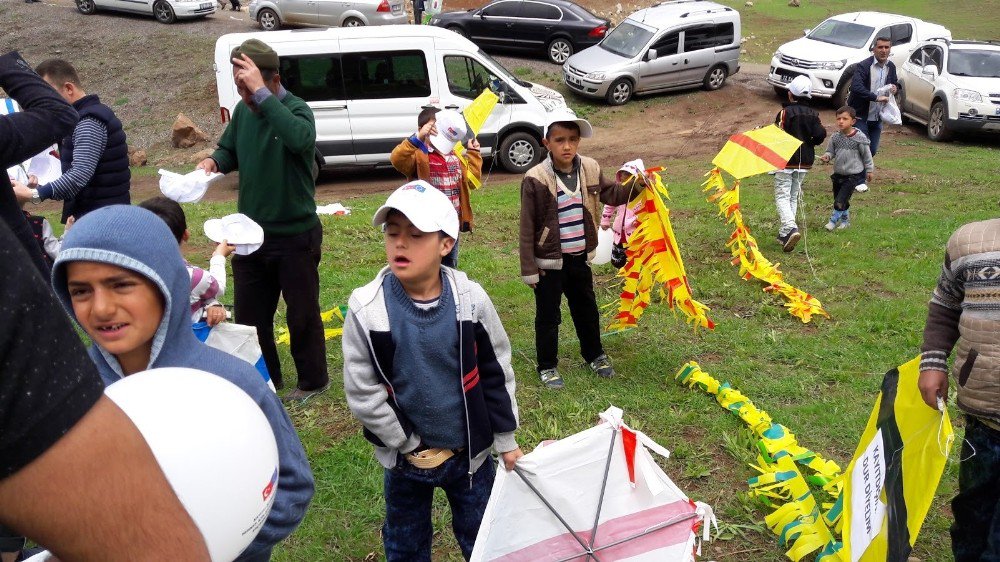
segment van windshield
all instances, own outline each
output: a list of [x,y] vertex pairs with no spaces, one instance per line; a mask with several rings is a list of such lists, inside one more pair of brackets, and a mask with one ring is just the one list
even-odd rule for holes
[[832,19],[828,19],[811,31],[807,37],[814,40],[852,48],[861,48],[867,46],[874,28],[856,23]]
[[501,64],[481,49],[477,52],[481,57],[488,61],[503,77],[523,87],[530,88],[531,84],[520,79],[512,74]]
[[614,54],[627,58],[632,58],[639,54],[649,41],[653,34],[653,32],[629,23],[626,21],[614,28],[599,44],[600,47]]
[[960,76],[995,78],[1000,78],[1000,51],[986,50],[965,50],[951,49],[947,66],[950,74]]

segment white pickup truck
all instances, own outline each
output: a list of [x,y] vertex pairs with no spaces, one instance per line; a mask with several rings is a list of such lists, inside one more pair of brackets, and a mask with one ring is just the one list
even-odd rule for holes
[[898,71],[915,47],[923,41],[932,38],[951,38],[951,32],[945,27],[907,16],[875,12],[854,12],[830,17],[811,30],[805,30],[805,36],[782,45],[773,55],[767,80],[783,98],[789,82],[797,76],[806,75],[812,82],[812,97],[831,98],[833,106],[838,107],[846,103],[855,65],[871,55],[871,49],[877,37],[889,37],[892,42],[891,60],[895,63]]

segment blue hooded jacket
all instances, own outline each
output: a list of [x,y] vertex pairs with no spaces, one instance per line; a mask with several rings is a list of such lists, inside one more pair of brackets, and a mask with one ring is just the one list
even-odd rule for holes
[[[137,207],[114,205],[96,210],[81,218],[65,236],[62,249],[52,269],[53,289],[73,319],[79,322],[73,310],[68,290],[66,264],[75,260],[105,263],[134,271],[149,279],[158,287],[164,298],[165,307],[162,320],[154,336],[148,368],[183,367],[198,369],[217,375],[243,389],[260,407],[274,431],[279,455],[279,476],[276,498],[267,520],[258,535],[238,560],[262,553],[292,533],[303,518],[314,492],[314,481],[308,461],[298,436],[281,402],[251,364],[199,342],[193,333],[189,308],[190,278],[175,239],[164,222],[150,211]],[[116,357],[94,343],[88,350],[105,384],[109,385],[124,377],[122,369]]]

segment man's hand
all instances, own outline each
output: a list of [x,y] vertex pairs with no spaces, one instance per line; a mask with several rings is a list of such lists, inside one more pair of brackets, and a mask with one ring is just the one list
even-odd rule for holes
[[428,143],[430,137],[437,134],[436,123],[434,120],[431,120],[426,123],[418,130],[417,137],[423,143]]
[[890,88],[892,93],[895,94],[898,92],[898,89],[896,85],[894,84],[890,84]]
[[226,320],[226,312],[224,307],[220,304],[209,306],[206,312],[206,321],[209,326],[213,327]]
[[236,58],[232,59],[232,64],[240,69],[233,74],[237,85],[241,85],[248,91],[252,93],[261,88],[266,86],[259,69],[253,61],[246,54],[241,54],[241,58]]
[[929,370],[920,371],[918,382],[918,387],[925,403],[930,407],[937,410],[938,406],[937,402],[939,397],[945,400],[947,399],[948,385],[948,376],[946,372],[938,370]]
[[206,175],[218,172],[218,168],[217,164],[214,159],[208,157],[197,164],[196,169],[200,169],[204,171]]
[[24,184],[16,180],[12,181],[14,194],[18,202],[22,204],[32,201],[32,194],[30,189]]
[[213,252],[213,256],[218,256],[227,257],[233,253],[236,249],[235,245],[229,244],[227,240],[224,239],[221,243],[219,243]]
[[477,139],[474,137],[469,140],[466,146],[468,150],[473,151],[480,151],[481,146]]
[[878,96],[876,100],[878,102],[885,103],[889,101],[889,100],[888,96]]
[[505,468],[508,472],[513,470],[516,462],[520,458],[524,456],[524,454],[519,447],[517,449],[507,452],[501,454],[501,458],[503,462]]

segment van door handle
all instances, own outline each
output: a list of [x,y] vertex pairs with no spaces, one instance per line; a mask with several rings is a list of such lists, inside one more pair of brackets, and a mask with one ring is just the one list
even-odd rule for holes
[[689,63],[688,59],[684,59],[684,63],[685,65]]
[[346,104],[331,105],[320,104],[315,104],[313,107],[316,109],[344,110],[348,109]]
[[445,106],[445,109],[453,110],[457,110],[456,111],[460,108],[456,105],[454,104],[450,104],[452,105]]

